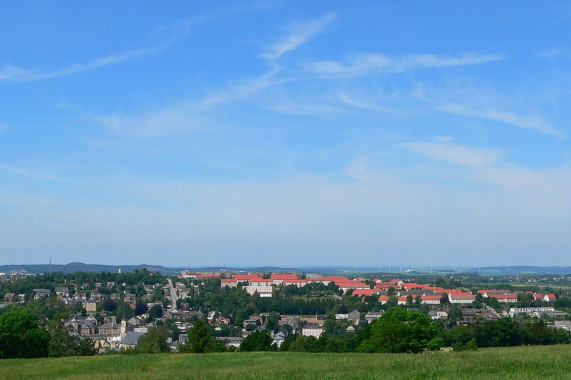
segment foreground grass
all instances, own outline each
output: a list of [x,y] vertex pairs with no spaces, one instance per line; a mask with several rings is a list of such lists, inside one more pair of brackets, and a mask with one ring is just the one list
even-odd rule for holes
[[291,353],[232,353],[199,355],[193,354],[133,355],[122,355],[70,358],[14,360],[0,360],[0,379],[7,379],[175,379],[345,379],[430,379],[434,378],[475,379],[571,379],[571,345],[544,346],[483,349],[473,352],[425,354],[325,354]]

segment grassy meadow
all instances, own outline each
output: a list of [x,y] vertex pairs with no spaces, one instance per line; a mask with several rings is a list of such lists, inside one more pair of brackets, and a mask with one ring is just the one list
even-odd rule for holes
[[571,346],[567,345],[483,349],[467,352],[426,354],[329,354],[289,353],[235,353],[211,354],[111,355],[46,359],[32,359],[0,360],[0,379],[7,379],[178,379],[389,379],[564,379],[571,379]]

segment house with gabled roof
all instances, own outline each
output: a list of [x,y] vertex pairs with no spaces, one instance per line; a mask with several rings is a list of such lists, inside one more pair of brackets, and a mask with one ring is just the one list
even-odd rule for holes
[[50,290],[48,289],[33,289],[34,293],[35,291],[34,300],[37,300],[41,298],[48,297],[50,296]]
[[122,350],[129,349],[134,349],[137,345],[139,338],[145,334],[145,332],[127,331],[125,335],[121,339],[119,344],[119,348]]
[[471,294],[471,293],[458,292],[456,293],[450,293],[448,294],[449,302],[452,304],[469,304],[474,302],[476,297],[476,296]]

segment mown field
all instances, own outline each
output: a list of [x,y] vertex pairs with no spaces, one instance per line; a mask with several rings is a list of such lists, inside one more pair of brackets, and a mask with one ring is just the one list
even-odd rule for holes
[[472,352],[425,354],[321,354],[295,353],[240,353],[206,354],[118,355],[48,359],[38,359],[0,360],[0,379],[7,379],[226,379],[436,379],[571,379],[571,345],[546,346],[482,349]]

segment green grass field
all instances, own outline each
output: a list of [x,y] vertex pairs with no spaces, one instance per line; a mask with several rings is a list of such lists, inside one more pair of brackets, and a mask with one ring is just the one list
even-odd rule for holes
[[200,355],[192,354],[135,355],[118,355],[48,359],[0,360],[0,379],[7,379],[226,379],[417,379],[571,379],[571,345],[545,346],[484,349],[472,352],[425,354],[321,354],[295,353],[233,353]]

